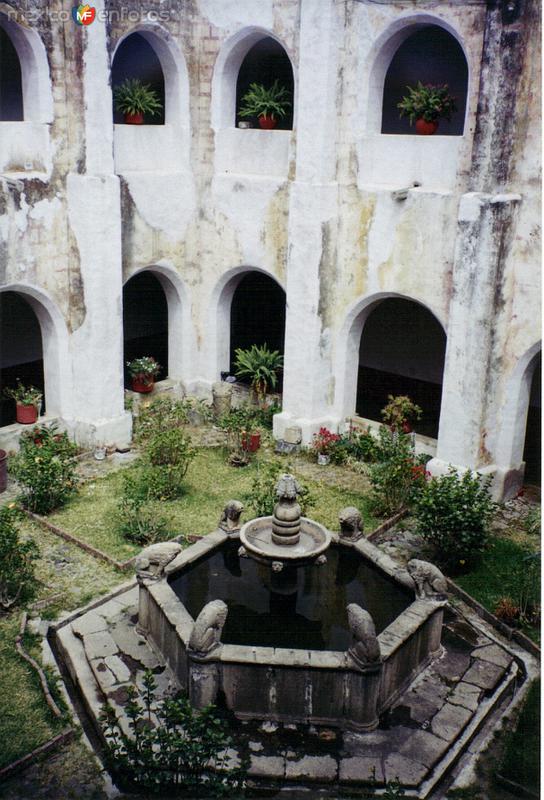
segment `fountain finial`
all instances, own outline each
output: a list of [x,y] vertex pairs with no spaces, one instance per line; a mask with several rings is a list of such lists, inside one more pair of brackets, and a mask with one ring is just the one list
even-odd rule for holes
[[285,473],[279,478],[276,488],[276,494],[279,499],[274,509],[272,523],[272,540],[275,544],[283,546],[295,545],[299,542],[300,533],[301,508],[297,500],[297,496],[302,489],[292,474]]

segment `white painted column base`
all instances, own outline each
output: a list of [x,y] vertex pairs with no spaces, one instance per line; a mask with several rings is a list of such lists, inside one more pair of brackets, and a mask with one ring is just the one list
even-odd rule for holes
[[300,427],[302,434],[302,445],[307,446],[312,442],[313,434],[318,432],[321,427],[325,427],[333,433],[337,433],[340,425],[344,420],[337,416],[325,416],[313,419],[298,417],[287,412],[281,412],[273,416],[273,435],[276,440],[283,439],[286,428],[294,426]]
[[132,414],[127,411],[119,416],[110,419],[88,420],[71,420],[65,419],[60,421],[59,427],[66,430],[70,436],[80,445],[90,448],[100,445],[108,446],[125,447],[130,446],[132,435]]
[[[526,463],[522,462],[518,467],[502,467],[494,464],[470,471],[483,477],[490,476],[492,480],[490,487],[491,496],[495,502],[503,502],[516,496],[518,492],[522,487]],[[433,458],[426,465],[426,470],[434,477],[439,477],[448,473],[452,467],[460,475],[464,474],[468,468],[464,466],[451,464],[438,458]]]

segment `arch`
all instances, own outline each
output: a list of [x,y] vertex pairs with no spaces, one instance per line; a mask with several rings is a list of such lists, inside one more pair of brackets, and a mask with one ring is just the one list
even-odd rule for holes
[[[456,29],[446,21],[434,15],[422,12],[414,14],[410,13],[394,20],[376,40],[370,51],[367,61],[367,67],[369,76],[367,92],[367,97],[363,99],[363,106],[360,110],[367,118],[367,132],[371,134],[380,133],[382,128],[382,109],[386,76],[393,59],[399,49],[409,37],[427,28],[433,27],[442,29],[456,41],[462,52],[467,70],[466,86],[470,86],[470,64],[462,38]],[[467,98],[463,116],[463,131],[469,104]]]
[[446,335],[445,325],[437,312],[418,299],[398,293],[390,292],[380,292],[359,300],[354,303],[348,311],[346,318],[338,336],[336,350],[336,364],[337,386],[335,407],[339,417],[352,416],[356,410],[358,375],[359,354],[363,332],[368,319],[372,313],[383,301],[391,299],[401,300],[415,304],[431,315]]
[[533,375],[541,354],[541,340],[531,346],[518,361],[507,382],[505,393],[506,400],[500,414],[501,424],[497,446],[497,463],[515,469],[519,468],[523,461],[525,439]]
[[235,122],[236,126],[241,119],[239,112],[243,97],[249,89],[252,82],[269,87],[277,80],[279,86],[285,87],[289,96],[290,105],[286,110],[285,117],[277,119],[277,129],[291,130],[293,126],[293,118],[294,82],[292,65],[285,50],[276,39],[267,36],[257,41],[248,51],[239,66],[236,84]]
[[188,327],[190,319],[190,306],[187,291],[180,276],[172,266],[168,265],[155,264],[140,268],[129,275],[124,282],[123,292],[130,281],[143,274],[147,273],[153,276],[158,282],[164,294],[167,310],[167,363],[163,364],[169,377],[173,379],[181,379],[190,374],[190,362],[192,354],[191,332]]
[[47,295],[34,287],[21,284],[10,284],[0,288],[0,293],[12,292],[22,297],[28,304],[36,316],[41,334],[41,347],[43,362],[43,376],[45,405],[49,416],[62,416],[68,419],[71,415],[71,399],[68,393],[70,384],[69,371],[69,361],[68,330],[61,314],[53,300]]
[[[280,45],[289,60],[293,76],[293,91],[295,95],[295,73],[293,67],[293,61],[285,45],[273,32],[261,27],[251,26],[242,29],[229,38],[223,45],[216,62],[212,82],[211,122],[213,130],[234,127],[236,120],[237,86],[240,69],[244,60],[252,48],[264,39],[268,38]],[[293,115],[296,116],[294,100],[293,95]]]
[[0,26],[8,37],[16,52],[20,64],[22,93],[22,120],[27,121],[45,123],[53,121],[53,100],[48,59],[44,45],[39,35],[31,27],[21,25],[14,21],[10,15],[14,12],[4,3],[0,3]]
[[257,267],[247,266],[239,266],[223,274],[214,288],[210,301],[209,328],[211,341],[215,343],[215,353],[211,355],[212,361],[215,365],[214,379],[218,379],[221,372],[229,372],[231,365],[231,312],[234,295],[243,278],[250,273],[259,273],[270,279],[285,292],[285,288],[275,276],[266,270]]
[[143,23],[127,32],[116,44],[112,57],[112,78],[115,60],[119,50],[130,37],[137,33],[151,47],[159,62],[164,78],[164,123],[169,124],[176,124],[189,130],[189,85],[188,74],[185,59],[170,33],[156,23]]

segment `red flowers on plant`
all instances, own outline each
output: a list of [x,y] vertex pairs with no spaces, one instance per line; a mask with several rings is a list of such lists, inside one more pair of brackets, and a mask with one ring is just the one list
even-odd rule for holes
[[313,435],[312,449],[319,454],[329,454],[333,450],[335,445],[341,438],[338,434],[334,434],[325,427],[321,427],[318,433]]

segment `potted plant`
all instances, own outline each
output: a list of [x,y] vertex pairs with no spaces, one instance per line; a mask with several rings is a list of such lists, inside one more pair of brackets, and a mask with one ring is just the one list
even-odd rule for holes
[[383,408],[381,412],[384,422],[388,424],[392,431],[401,431],[404,433],[408,433],[412,432],[414,423],[422,417],[422,409],[407,396],[396,396],[388,395],[388,404]]
[[242,98],[239,113],[239,117],[258,117],[259,124],[262,129],[272,129],[276,127],[278,118],[283,118],[286,113],[286,109],[292,104],[288,98],[288,89],[284,86],[280,86],[277,79],[270,87],[266,87],[262,84],[251,83],[249,89]]
[[419,80],[416,87],[407,86],[408,94],[404,96],[397,106],[400,111],[400,117],[407,115],[411,126],[415,121],[416,133],[423,135],[431,135],[435,133],[441,118],[451,120],[451,116],[457,109],[455,99],[449,92],[448,84],[441,85],[423,84]]
[[266,395],[269,387],[273,389],[277,386],[278,372],[283,368],[283,356],[277,351],[270,351],[266,343],[261,347],[254,345],[247,349],[237,348],[235,352],[235,373],[237,377],[249,378],[251,387],[257,398],[258,403],[261,408],[266,407]]
[[16,421],[21,424],[34,424],[37,420],[41,406],[43,396],[41,391],[32,386],[26,387],[18,379],[17,386],[13,389],[7,388],[4,392],[6,396],[15,400],[16,404]]
[[334,434],[325,427],[321,427],[318,433],[314,434],[311,447],[312,451],[317,455],[317,463],[320,465],[328,465],[330,462],[331,454],[334,448],[341,438],[338,434]]
[[160,371],[161,367],[152,357],[144,356],[126,363],[132,379],[132,391],[140,393],[148,393],[153,390],[156,377]]
[[125,124],[144,124],[144,115],[154,116],[158,114],[163,108],[162,104],[156,91],[150,88],[149,84],[143,84],[139,79],[126,79],[125,81],[114,88],[113,93],[116,110],[124,114],[124,120]]
[[234,466],[246,466],[249,462],[249,452],[255,452],[260,445],[260,433],[254,429],[254,410],[246,405],[228,410],[218,419],[217,426],[225,432],[227,439],[227,446],[229,453],[228,462]]

